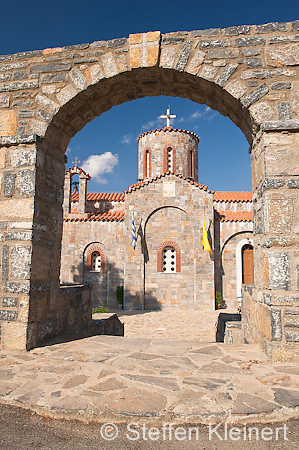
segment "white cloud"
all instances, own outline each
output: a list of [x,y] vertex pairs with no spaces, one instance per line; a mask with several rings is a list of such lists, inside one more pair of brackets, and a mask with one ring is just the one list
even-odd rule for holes
[[160,127],[160,119],[158,118],[154,121],[150,121],[142,125],[141,128],[143,130],[150,130],[155,128]]
[[201,111],[198,110],[194,112],[190,117],[192,119],[196,119],[202,117],[202,115],[203,115]]
[[130,144],[132,140],[132,134],[127,134],[129,135],[124,135],[122,141],[121,139],[121,143],[126,144]]
[[91,177],[97,182],[102,184],[106,184],[107,182],[103,175],[109,173],[113,173],[113,170],[118,163],[118,154],[113,154],[109,151],[104,153],[99,155],[92,155],[88,157],[88,159],[83,162],[82,166],[83,170],[90,174]]
[[66,155],[70,153],[71,153],[71,149],[72,148],[68,147],[65,153]]

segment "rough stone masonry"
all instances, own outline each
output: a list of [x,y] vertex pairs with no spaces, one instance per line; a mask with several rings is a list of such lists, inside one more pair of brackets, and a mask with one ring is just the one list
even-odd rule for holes
[[299,359],[299,238],[298,192],[299,186],[298,148],[299,144],[299,20],[288,23],[275,23],[162,34],[158,31],[131,35],[124,38],[0,56],[0,124],[1,240],[2,265],[1,284],[1,344],[7,347],[32,348],[40,341],[46,328],[48,336],[54,336],[65,328],[59,301],[59,278],[64,170],[64,154],[70,139],[92,119],[120,103],[146,96],[161,95],[180,96],[208,106],[227,116],[243,131],[249,142],[251,151],[255,234],[255,288],[244,294],[243,314],[247,340],[259,342],[271,358],[281,360]]

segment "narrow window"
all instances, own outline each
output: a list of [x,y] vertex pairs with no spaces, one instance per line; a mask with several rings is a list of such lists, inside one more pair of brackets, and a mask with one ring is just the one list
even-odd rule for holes
[[168,147],[167,150],[167,171],[169,172],[173,172],[173,151],[171,147]]
[[98,252],[96,251],[92,253],[91,258],[91,271],[101,272],[101,254]]
[[193,178],[193,153],[191,149],[190,154],[189,158],[190,156],[190,177]]
[[149,178],[150,177],[150,173],[149,166],[150,166],[149,161],[150,163],[149,158],[149,150],[147,150],[146,153],[146,162],[145,160],[146,168],[146,178]]
[[162,256],[162,271],[166,273],[172,273],[176,272],[176,252],[174,248],[170,246],[168,246],[163,249]]

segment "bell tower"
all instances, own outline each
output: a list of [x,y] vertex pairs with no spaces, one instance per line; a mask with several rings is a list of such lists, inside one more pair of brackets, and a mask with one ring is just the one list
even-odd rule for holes
[[149,131],[144,133],[138,137],[138,178],[140,181],[156,177],[168,172],[177,174],[198,182],[198,144],[200,139],[195,133],[185,130],[172,128],[169,121],[177,116],[170,114],[170,108],[168,108],[166,114],[159,117],[167,120],[166,127],[159,129]]

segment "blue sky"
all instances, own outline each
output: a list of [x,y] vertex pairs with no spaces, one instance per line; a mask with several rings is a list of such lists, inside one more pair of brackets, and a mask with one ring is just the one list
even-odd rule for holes
[[[173,31],[212,28],[246,24],[258,24],[276,21],[281,22],[299,19],[299,2],[286,0],[282,3],[276,0],[271,1],[225,1],[203,2],[186,0],[159,1],[103,1],[53,0],[45,4],[37,0],[25,2],[17,0],[12,3],[1,2],[0,54],[8,54],[28,50],[32,50],[123,37],[133,33],[159,30],[163,33]],[[185,99],[164,97],[154,97],[135,100],[113,108],[89,124],[70,141],[67,157],[70,165],[76,155],[82,163],[87,160],[92,161],[89,167],[100,168],[89,183],[88,191],[93,192],[120,192],[136,181],[137,175],[137,136],[150,129],[165,126],[157,117],[165,113],[169,103],[173,112],[177,117],[172,126],[196,132],[201,138],[199,146],[199,181],[216,190],[251,190],[250,160],[248,153],[248,144],[242,132],[227,118],[208,108]],[[98,155],[91,160],[91,155]]]

